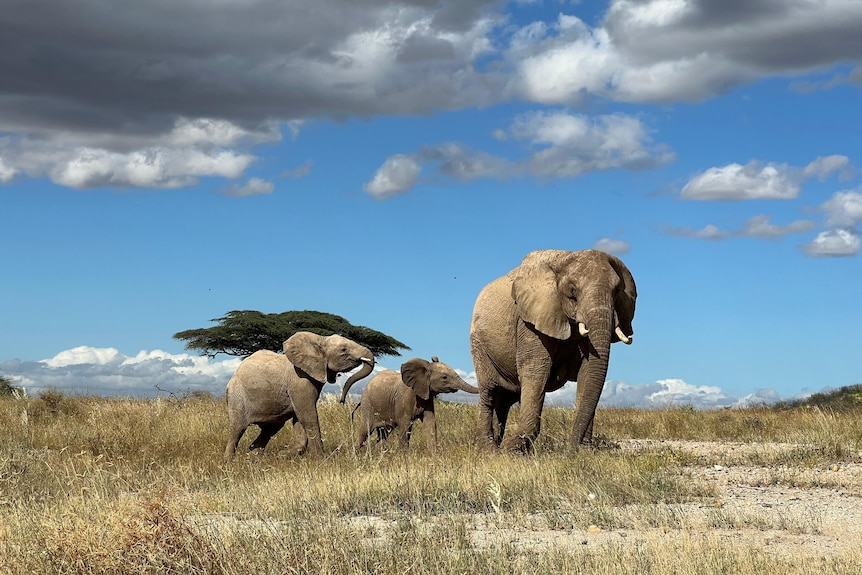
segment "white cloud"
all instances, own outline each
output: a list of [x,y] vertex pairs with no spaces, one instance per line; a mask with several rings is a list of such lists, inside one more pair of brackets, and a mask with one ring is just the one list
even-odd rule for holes
[[607,238],[602,238],[593,245],[593,249],[599,250],[616,255],[623,255],[628,253],[630,249],[630,244],[623,240]]
[[500,141],[514,140],[526,142],[533,151],[525,158],[513,161],[478,151],[457,143],[446,143],[434,146],[425,146],[413,154],[400,154],[389,157],[364,187],[365,191],[379,198],[386,198],[412,189],[417,183],[424,164],[434,164],[438,173],[445,177],[452,177],[460,181],[470,181],[481,178],[505,179],[527,175],[542,178],[569,178],[596,171],[617,169],[636,170],[653,168],[671,161],[675,155],[663,147],[653,145],[647,130],[637,118],[619,114],[591,117],[563,112],[535,112],[518,116],[507,131],[495,130],[494,137]]
[[371,181],[366,183],[363,188],[366,192],[379,199],[387,198],[410,190],[416,185],[421,169],[417,161],[408,155],[398,154],[389,157],[377,171]]
[[802,179],[798,171],[783,164],[770,164],[762,165],[755,160],[744,166],[734,163],[721,167],[714,167],[694,176],[683,188],[681,192],[682,198],[692,200],[719,200],[792,199],[797,197],[800,191]]
[[174,146],[181,147],[203,145],[225,147],[237,145],[243,141],[249,141],[255,143],[277,141],[281,139],[277,124],[271,121],[264,124],[260,130],[250,131],[226,120],[211,118],[189,118],[183,117],[176,120],[173,129],[166,137],[166,143]]
[[767,239],[777,238],[788,234],[799,233],[810,230],[814,227],[814,223],[807,220],[796,220],[784,226],[777,226],[770,223],[770,216],[764,215],[760,215],[750,218],[744,226],[733,234],[745,237],[755,237]]
[[237,197],[243,197],[268,194],[272,193],[274,189],[274,184],[257,177],[251,177],[248,181],[241,185],[230,186],[225,192],[229,195]]
[[16,175],[17,171],[14,167],[6,164],[2,157],[0,157],[0,183],[6,183],[10,181]]
[[834,172],[839,172],[840,179],[847,179],[851,176],[852,168],[848,157],[841,155],[829,155],[831,156],[818,157],[804,168],[803,173],[805,177],[817,177],[820,181],[824,180]]
[[53,357],[42,361],[47,365],[54,368],[88,364],[119,364],[124,358],[116,348],[95,348],[87,346],[79,346],[68,350],[62,351]]
[[843,191],[836,193],[828,200],[821,205],[821,209],[827,215],[826,225],[830,227],[851,228],[862,222],[862,192],[854,191]]
[[856,255],[862,247],[862,240],[857,233],[849,230],[842,229],[826,230],[820,233],[809,243],[801,247],[803,252],[808,255],[814,257],[843,257]]
[[[56,388],[65,392],[107,396],[129,396],[144,397],[155,396],[161,391],[175,393],[201,391],[222,395],[226,385],[241,361],[240,357],[217,361],[207,357],[184,354],[173,354],[160,350],[143,350],[132,356],[126,355],[113,348],[99,348],[80,346],[59,353],[43,361],[0,361],[0,374],[12,377],[16,385],[24,386],[32,396],[47,388]],[[600,405],[657,408],[673,405],[690,405],[700,408],[748,405],[773,401],[780,398],[773,390],[761,390],[741,398],[730,397],[718,387],[693,385],[679,379],[669,378],[646,384],[633,384],[609,380],[605,385]],[[562,389],[547,395],[547,405],[573,406],[577,386],[569,381]],[[351,397],[358,399],[364,387],[373,376],[386,369],[399,369],[378,363],[370,376],[356,383],[351,390]],[[459,392],[444,396],[445,400],[476,404],[477,395]],[[324,386],[324,394],[340,394],[340,386],[350,374],[340,374],[338,383]],[[477,385],[475,372],[453,368],[468,384]]]
[[[741,398],[730,396],[717,386],[698,386],[676,378],[667,378],[644,384],[632,384],[620,381],[607,381],[604,386],[599,405],[603,407],[631,407],[653,409],[688,405],[700,409],[710,409],[726,407],[738,407],[755,404],[768,403],[778,400],[778,394],[772,389],[763,389]],[[576,384],[569,382],[560,390],[547,395],[546,404],[557,406],[571,406],[575,403]]]
[[[862,40],[854,33],[862,24],[862,6],[843,0],[802,0],[791,3],[756,3],[684,2],[680,0],[612,0],[603,21],[594,29],[575,17],[561,15],[555,25],[529,24],[513,35],[506,57],[517,71],[510,83],[510,90],[530,100],[550,104],[576,104],[589,94],[630,102],[698,101],[726,92],[736,86],[764,77],[779,75],[790,76],[845,60],[857,60],[862,52]],[[817,46],[809,50],[798,50],[799,45]],[[829,37],[831,42],[817,41]]]
[[735,230],[723,230],[713,224],[709,224],[702,228],[697,230],[687,227],[678,228],[668,227],[665,231],[671,235],[710,240],[721,240],[733,237],[752,237],[766,239],[776,239],[785,235],[804,232],[812,229],[815,223],[807,220],[796,220],[784,226],[778,226],[771,223],[771,217],[767,215],[758,215],[748,219],[745,224]]
[[113,348],[98,348],[87,346],[80,346],[58,353],[54,357],[40,361],[22,361],[16,360],[0,362],[0,373],[11,376],[32,395],[49,388],[56,388],[68,393],[90,394],[94,395],[155,396],[160,389],[169,392],[182,393],[190,391],[206,391],[217,395],[223,393],[227,382],[241,361],[238,357],[216,362],[207,357],[184,354],[171,354],[160,350],[142,351],[134,356],[128,356]]

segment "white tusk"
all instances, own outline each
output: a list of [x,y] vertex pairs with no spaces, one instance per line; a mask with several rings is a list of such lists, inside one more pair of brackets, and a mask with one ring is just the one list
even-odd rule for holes
[[373,359],[366,358],[364,357],[360,357],[359,360],[365,363],[373,363]]
[[631,337],[625,335],[620,328],[621,327],[616,327],[615,332],[618,338],[624,343],[628,345],[629,345],[633,342],[632,341]]
[[583,337],[585,337],[589,332],[588,328],[586,326],[583,322],[579,322],[578,325],[579,334]]

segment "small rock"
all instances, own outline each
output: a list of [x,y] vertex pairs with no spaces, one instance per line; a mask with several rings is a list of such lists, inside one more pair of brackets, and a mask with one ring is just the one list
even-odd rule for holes
[[593,524],[589,526],[588,525],[587,532],[592,533],[597,533],[601,532],[601,528],[598,526]]

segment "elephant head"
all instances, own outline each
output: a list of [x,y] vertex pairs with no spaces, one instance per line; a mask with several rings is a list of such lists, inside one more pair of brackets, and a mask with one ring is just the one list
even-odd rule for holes
[[575,445],[580,443],[591,428],[592,420],[606,377],[611,342],[619,341],[631,344],[637,291],[632,275],[623,263],[615,256],[596,250],[576,251],[546,250],[529,253],[512,273],[512,295],[520,318],[544,335],[560,340],[577,339],[583,344],[584,358],[577,375],[578,384],[574,436]]
[[412,389],[416,395],[424,400],[441,393],[453,393],[457,391],[464,391],[470,393],[477,394],[480,390],[466,382],[449,366],[439,361],[435,355],[430,362],[420,358],[411,359],[401,365],[401,374],[403,382]]
[[311,332],[297,332],[283,343],[284,354],[292,364],[304,372],[312,379],[321,383],[334,383],[338,373],[348,372],[362,365],[362,369],[352,375],[345,384],[345,388],[370,374],[375,364],[375,360],[371,351],[355,342],[339,335],[322,336]]

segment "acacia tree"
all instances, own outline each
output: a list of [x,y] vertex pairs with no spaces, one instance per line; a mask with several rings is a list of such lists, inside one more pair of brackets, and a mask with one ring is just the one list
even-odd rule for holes
[[237,311],[233,310],[222,317],[210,320],[219,324],[209,328],[192,329],[175,333],[172,337],[186,342],[185,348],[212,358],[221,353],[234,356],[246,357],[261,349],[280,351],[285,340],[298,331],[307,331],[326,336],[336,334],[346,337],[368,348],[376,356],[400,356],[399,349],[410,350],[408,346],[392,337],[364,326],[354,326],[343,317],[328,313],[309,310],[267,314],[252,310]]
[[8,396],[23,393],[23,388],[14,385],[14,381],[11,377],[0,375],[0,396]]

